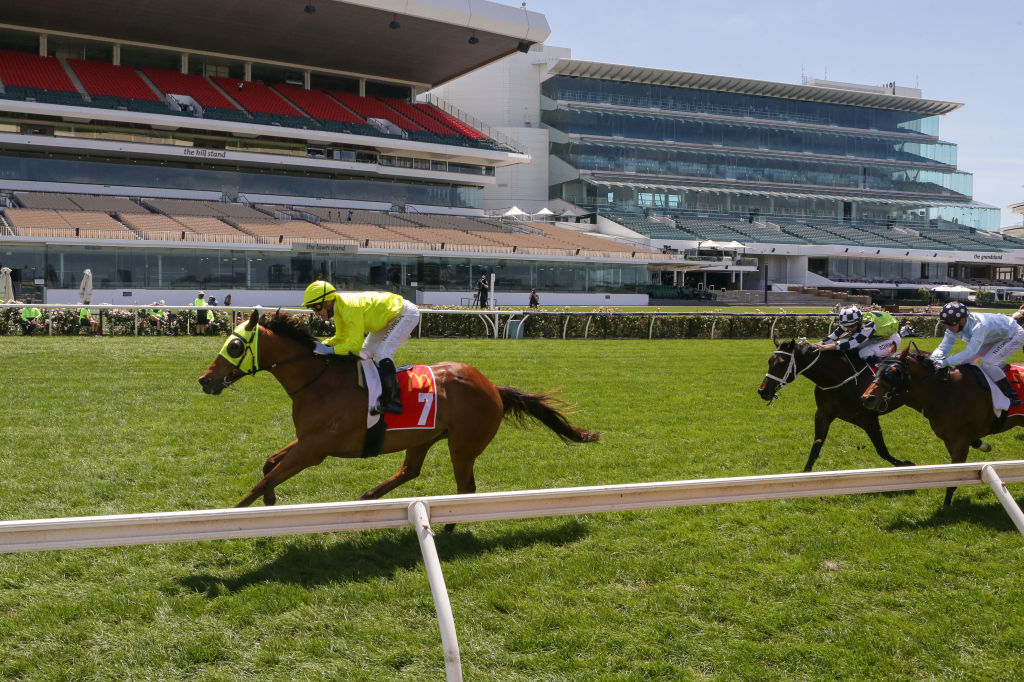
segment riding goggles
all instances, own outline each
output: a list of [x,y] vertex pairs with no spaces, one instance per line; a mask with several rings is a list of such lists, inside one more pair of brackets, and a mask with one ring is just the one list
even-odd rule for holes
[[252,329],[247,329],[248,322],[243,322],[236,327],[223,345],[219,355],[225,359],[231,364],[247,374],[255,374],[257,370],[257,357],[258,325]]

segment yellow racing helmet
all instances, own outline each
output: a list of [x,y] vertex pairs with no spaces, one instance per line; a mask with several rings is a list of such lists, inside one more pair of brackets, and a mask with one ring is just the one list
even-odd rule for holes
[[333,300],[336,290],[330,283],[322,280],[317,280],[312,283],[306,288],[303,301],[303,307],[311,308],[322,304],[330,300]]

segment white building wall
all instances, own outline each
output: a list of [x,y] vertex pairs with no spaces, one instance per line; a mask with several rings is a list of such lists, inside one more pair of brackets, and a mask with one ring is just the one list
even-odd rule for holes
[[572,57],[569,49],[537,44],[527,53],[518,53],[472,72],[432,90],[432,94],[473,116],[511,139],[533,158],[533,162],[496,169],[496,185],[484,188],[484,207],[488,209],[506,208],[515,205],[530,213],[545,207],[548,197],[548,131],[540,125],[540,85],[548,76],[549,69],[560,59]]

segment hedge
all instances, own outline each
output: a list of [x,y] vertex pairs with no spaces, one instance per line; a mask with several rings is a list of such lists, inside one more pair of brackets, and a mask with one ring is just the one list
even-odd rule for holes
[[[523,338],[593,338],[597,339],[674,338],[722,339],[769,338],[774,323],[774,333],[779,338],[805,337],[815,339],[825,337],[834,326],[834,315],[694,313],[621,313],[602,311],[589,313],[569,312],[537,312],[519,316],[497,315],[480,312],[473,314],[430,314],[429,309],[421,315],[420,327],[412,336],[481,338],[494,337],[493,322],[497,318],[499,337],[505,337],[509,323],[520,325]],[[104,334],[123,336],[136,334],[134,311],[92,307],[94,317],[102,313]],[[78,309],[47,309],[42,312],[47,327],[36,334],[49,334],[49,319],[54,319],[54,335],[85,335],[78,323]],[[924,315],[899,316],[901,326],[909,322],[919,334],[930,338],[935,330],[937,317]],[[175,322],[165,326],[163,333],[184,334],[186,328],[194,334],[196,310],[190,309],[177,312]],[[20,309],[0,309],[0,335],[20,334]],[[234,327],[231,311],[210,312],[216,321],[208,330],[208,335],[225,335]],[[333,324],[310,316],[311,329],[317,337],[333,335]],[[159,332],[148,323],[143,310],[139,316],[138,335],[153,335]]]

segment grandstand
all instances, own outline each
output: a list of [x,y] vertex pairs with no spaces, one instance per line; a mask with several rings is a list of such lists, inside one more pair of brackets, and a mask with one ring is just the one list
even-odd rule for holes
[[[617,242],[542,223],[503,222],[494,219],[426,213],[398,214],[383,211],[353,210],[298,206],[284,208],[270,205],[257,207],[233,203],[176,199],[144,198],[137,203],[123,198],[45,193],[19,193],[10,198],[21,206],[4,208],[2,215],[14,236],[95,239],[131,239],[162,242],[279,245],[303,244],[342,245],[380,248],[491,254],[607,255],[622,258],[654,258],[659,255],[648,249]],[[83,211],[83,206],[99,207],[100,211]]]
[[[423,303],[470,289],[481,273],[496,273],[499,291],[539,289],[597,297],[642,295],[652,286],[680,285],[687,271],[721,287],[761,287],[769,269],[790,272],[786,259],[828,259],[814,269],[852,276],[839,253],[873,251],[880,257],[918,263],[918,278],[944,280],[948,261],[1014,263],[1023,241],[978,234],[933,217],[902,216],[898,224],[874,222],[868,215],[830,221],[815,213],[792,217],[695,210],[687,201],[673,208],[662,190],[644,191],[635,178],[662,170],[647,151],[637,154],[636,177],[601,173],[619,170],[606,151],[623,143],[605,140],[593,147],[603,167],[585,168],[576,187],[585,201],[601,183],[621,198],[615,206],[572,204],[573,215],[600,214],[595,223],[519,221],[485,214],[484,197],[531,158],[490,127],[507,125],[494,117],[470,115],[438,96],[438,86],[510,56],[529,60],[548,32],[543,16],[482,0],[465,11],[440,0],[409,4],[401,32],[387,27],[395,13],[368,3],[337,0],[319,8],[314,20],[284,3],[262,4],[241,32],[228,14],[211,13],[199,0],[181,0],[171,18],[155,4],[104,0],[105,16],[117,11],[120,22],[104,21],[95,1],[39,0],[0,20],[0,151],[6,172],[0,182],[0,264],[11,265],[19,282],[38,282],[57,295],[74,296],[84,258],[109,295],[153,290],[144,297],[174,299],[173,293],[201,287],[259,291],[264,296],[301,289],[313,276],[338,277],[342,287],[392,288]],[[582,68],[580,84],[590,87],[596,71],[585,63],[558,65],[555,102],[562,111],[586,109],[569,72]],[[902,149],[889,155],[906,166],[951,172]],[[633,110],[631,136],[661,114]],[[706,242],[742,245],[709,262]],[[884,130],[878,134],[921,143],[920,133]],[[728,172],[729,164],[696,170],[684,164],[686,172]],[[985,265],[985,277],[1004,278],[999,265]],[[539,112],[527,139],[543,132]],[[868,164],[869,145],[858,151],[857,162]],[[280,41],[280,26],[289,26],[289,41]],[[900,191],[934,189],[902,183]],[[696,193],[715,184],[705,178]]]

